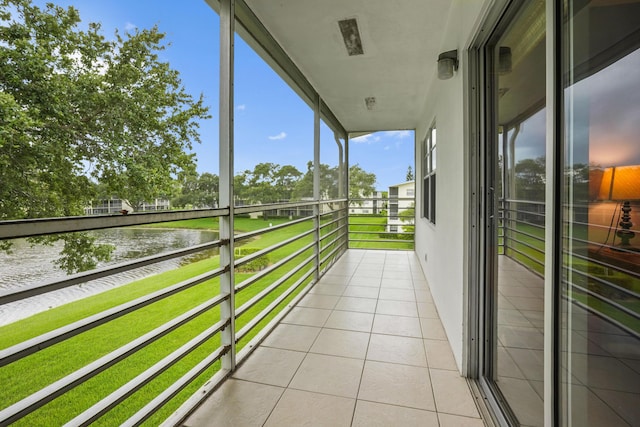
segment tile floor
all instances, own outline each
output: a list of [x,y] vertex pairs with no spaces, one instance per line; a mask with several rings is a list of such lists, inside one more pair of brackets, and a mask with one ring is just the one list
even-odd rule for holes
[[185,426],[406,426],[484,426],[466,380],[460,376],[426,282],[414,252],[349,250],[234,374],[185,422]]
[[[626,427],[640,425],[640,366],[640,347],[638,340],[614,325],[576,305],[571,305],[571,389],[570,406],[573,425],[601,425]],[[498,385],[522,426],[539,427],[543,425],[543,394],[544,358],[543,354],[544,324],[543,279],[506,256],[499,256],[498,346],[497,351]]]

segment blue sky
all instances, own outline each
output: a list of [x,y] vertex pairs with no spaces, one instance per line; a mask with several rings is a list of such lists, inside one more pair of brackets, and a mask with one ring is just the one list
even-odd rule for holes
[[[104,37],[112,38],[116,29],[122,32],[156,26],[166,34],[165,42],[171,44],[160,56],[179,71],[185,88],[196,98],[201,92],[213,118],[200,124],[202,143],[195,146],[199,172],[218,172],[218,166],[219,20],[217,14],[202,0],[185,0],[178,2],[163,0],[55,0],[56,4],[63,6],[73,5],[79,10],[83,23],[101,22]],[[237,37],[235,57],[235,173],[252,168],[256,163],[267,162],[295,165],[301,172],[306,171],[306,162],[313,159],[313,112],[252,49]],[[386,189],[389,185],[404,182],[408,165],[413,166],[414,139],[412,131],[390,131],[369,135],[352,140],[350,147],[350,164],[357,163],[364,169],[377,175],[377,189]],[[321,161],[334,166],[338,163],[336,143],[329,128],[324,124],[321,129]],[[33,0],[34,4],[42,7],[48,0]]]

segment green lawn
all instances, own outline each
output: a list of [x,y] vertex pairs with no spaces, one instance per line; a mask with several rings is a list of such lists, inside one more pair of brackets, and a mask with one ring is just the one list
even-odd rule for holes
[[[219,290],[219,279],[213,279],[81,334],[0,369],[0,407],[4,408],[161,325],[218,294]],[[21,420],[15,425],[36,426],[61,425],[125,383],[221,319],[219,309],[214,308],[88,381],[58,398]],[[75,302],[36,315],[18,322],[0,328],[0,348],[5,348],[46,332],[205,272],[219,266],[219,258],[215,256]],[[96,425],[119,425],[220,345],[217,335],[96,422]],[[158,425],[220,368],[216,365],[147,421],[147,425]],[[308,250],[284,266],[236,295],[236,307],[240,306],[273,282],[278,277],[312,253]],[[246,244],[251,247],[264,248],[310,229],[311,221],[264,234]],[[239,330],[300,277],[299,273],[265,298],[237,320],[236,332]],[[262,228],[269,223],[275,225],[287,221],[282,219],[255,220],[239,217],[236,221],[236,232],[245,232]],[[311,235],[269,254],[271,263],[275,262],[312,241]],[[217,219],[200,219],[156,226],[216,229]],[[238,344],[239,348],[246,344],[265,324],[301,290],[302,286]],[[248,273],[236,273],[236,284],[252,275]]]
[[[595,279],[598,278],[634,292],[640,292],[640,279],[618,270],[605,268],[593,262],[574,256],[566,259],[564,265],[570,263],[572,268],[577,271],[570,274],[572,283],[604,297],[627,308],[635,313],[640,313],[640,300],[628,296],[601,283]],[[544,228],[538,227],[528,224],[518,223],[510,227],[516,230],[505,230],[506,235],[518,241],[508,240],[511,248],[505,248],[505,253],[539,274],[544,275]],[[622,311],[613,305],[595,297],[589,295],[578,288],[574,288],[571,295],[574,299],[640,333],[640,320]],[[574,238],[599,242],[606,240],[606,230],[596,230],[590,235],[586,227],[575,226],[573,232]],[[589,256],[583,243],[575,241],[574,251],[578,254],[582,252],[584,256]],[[592,276],[591,279],[576,272],[581,272]]]
[[[414,250],[413,236],[408,236],[412,239],[409,240],[404,236],[391,233],[386,233],[386,226],[387,221],[386,216],[349,215],[349,225],[350,237],[349,248],[356,248],[398,250]],[[355,240],[374,240],[372,241],[353,241]],[[378,233],[384,233],[386,234],[376,234]]]

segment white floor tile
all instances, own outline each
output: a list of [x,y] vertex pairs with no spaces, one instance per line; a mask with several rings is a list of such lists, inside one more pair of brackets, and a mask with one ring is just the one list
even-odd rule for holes
[[299,368],[289,386],[291,388],[350,398],[355,398],[358,392],[358,388],[362,372],[364,361],[356,359],[324,355],[309,353]]
[[437,413],[428,411],[367,401],[358,400],[356,406],[352,427],[387,427],[391,426],[414,427],[439,427]]
[[[350,426],[355,403],[355,399],[351,399],[297,390],[287,389],[267,421],[264,427],[306,426],[329,427],[346,427]],[[244,424],[238,424],[236,426],[244,426]]]
[[407,407],[435,411],[435,407],[429,374],[427,368],[370,361],[366,361],[359,392],[358,399]]

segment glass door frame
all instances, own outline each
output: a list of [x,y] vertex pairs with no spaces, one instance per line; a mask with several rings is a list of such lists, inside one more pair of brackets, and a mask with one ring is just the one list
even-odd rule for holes
[[[468,347],[465,374],[473,379],[487,403],[494,421],[500,425],[517,425],[516,418],[491,377],[495,369],[496,353],[493,349],[496,338],[495,303],[496,295],[491,288],[497,273],[497,258],[490,249],[497,245],[497,234],[490,231],[497,225],[496,219],[487,213],[497,212],[497,194],[493,191],[497,169],[497,145],[498,131],[495,127],[495,99],[497,92],[489,75],[490,66],[493,62],[493,48],[497,39],[525,1],[519,0],[497,0],[487,11],[468,50],[468,72],[466,83],[469,151],[467,156],[469,169],[469,252],[469,274],[466,330]],[[562,226],[561,220],[563,161],[562,145],[563,141],[562,107],[563,103],[561,61],[562,2],[545,0],[546,42],[546,184],[545,201],[547,208],[545,220],[544,339],[544,426],[560,426],[561,409],[559,373],[560,349],[560,302]]]

